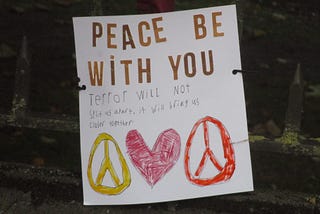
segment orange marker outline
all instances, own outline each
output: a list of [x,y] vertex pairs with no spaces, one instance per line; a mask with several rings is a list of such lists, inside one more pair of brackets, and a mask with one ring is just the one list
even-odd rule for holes
[[[188,139],[186,145],[184,160],[185,173],[188,180],[197,185],[205,186],[218,183],[218,182],[225,181],[231,178],[235,169],[235,162],[234,151],[231,142],[230,137],[226,129],[220,121],[216,119],[209,116],[206,116],[196,122],[191,131]],[[204,136],[205,150],[202,157],[198,167],[194,175],[191,174],[190,169],[190,162],[189,164],[190,159],[189,155],[192,141],[196,132],[198,128],[203,123]],[[220,132],[223,148],[224,153],[224,157],[226,161],[225,165],[223,166],[218,162],[209,146],[209,141],[208,126],[207,122],[210,122],[216,125]],[[208,158],[212,163],[220,172],[220,173],[215,176],[211,178],[199,178],[200,175],[204,167],[205,163]]]

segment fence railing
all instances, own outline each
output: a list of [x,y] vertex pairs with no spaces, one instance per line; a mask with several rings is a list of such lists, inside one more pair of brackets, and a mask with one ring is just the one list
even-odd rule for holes
[[17,60],[14,90],[11,109],[8,114],[0,113],[0,127],[9,126],[51,130],[56,131],[79,132],[79,121],[77,117],[73,117],[68,115],[57,115],[45,113],[41,113],[31,112],[29,109],[29,100],[31,71],[30,66],[30,55],[28,49],[28,42],[26,37],[23,37],[22,42],[20,53]]

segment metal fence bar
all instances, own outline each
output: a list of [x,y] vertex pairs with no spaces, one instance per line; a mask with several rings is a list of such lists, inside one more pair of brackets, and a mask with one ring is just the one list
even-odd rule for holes
[[291,85],[289,90],[288,105],[286,113],[285,126],[282,137],[281,138],[281,142],[285,144],[295,145],[299,144],[299,136],[301,125],[301,119],[303,107],[303,91],[304,91],[302,75],[300,64],[298,64],[297,67],[296,71],[294,75],[294,79]]
[[79,128],[79,123],[78,118],[65,115],[66,116],[58,116],[38,113],[36,116],[33,112],[32,116],[26,116],[22,118],[16,119],[15,120],[11,114],[7,115],[3,114],[0,114],[0,127],[10,126],[15,127],[21,127],[37,129],[41,129],[55,131],[71,132],[75,132],[76,133],[80,131]]
[[13,119],[17,119],[22,120],[26,116],[26,112],[28,107],[29,96],[30,68],[30,57],[28,53],[27,37],[26,39],[25,35],[22,40],[20,55],[17,60],[16,70],[15,77],[15,89],[12,102],[12,107],[11,112]]
[[93,0],[93,6],[91,14],[93,16],[101,16],[103,15],[102,2],[101,0]]

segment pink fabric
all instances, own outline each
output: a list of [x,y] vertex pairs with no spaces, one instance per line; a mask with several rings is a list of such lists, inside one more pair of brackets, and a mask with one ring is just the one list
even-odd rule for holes
[[167,12],[174,11],[175,9],[175,0],[137,0],[137,8],[139,13],[152,13],[163,12]]

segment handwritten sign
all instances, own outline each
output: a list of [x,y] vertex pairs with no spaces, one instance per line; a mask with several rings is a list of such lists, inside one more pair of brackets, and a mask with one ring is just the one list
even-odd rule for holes
[[248,137],[242,74],[232,74],[232,69],[241,69],[236,10],[234,5],[226,6],[167,13],[142,15],[94,17],[78,17],[73,19],[78,73],[81,85],[85,85],[87,89],[79,91],[82,172],[83,180],[84,204],[88,205],[149,203],[219,195],[253,190],[251,166]]

